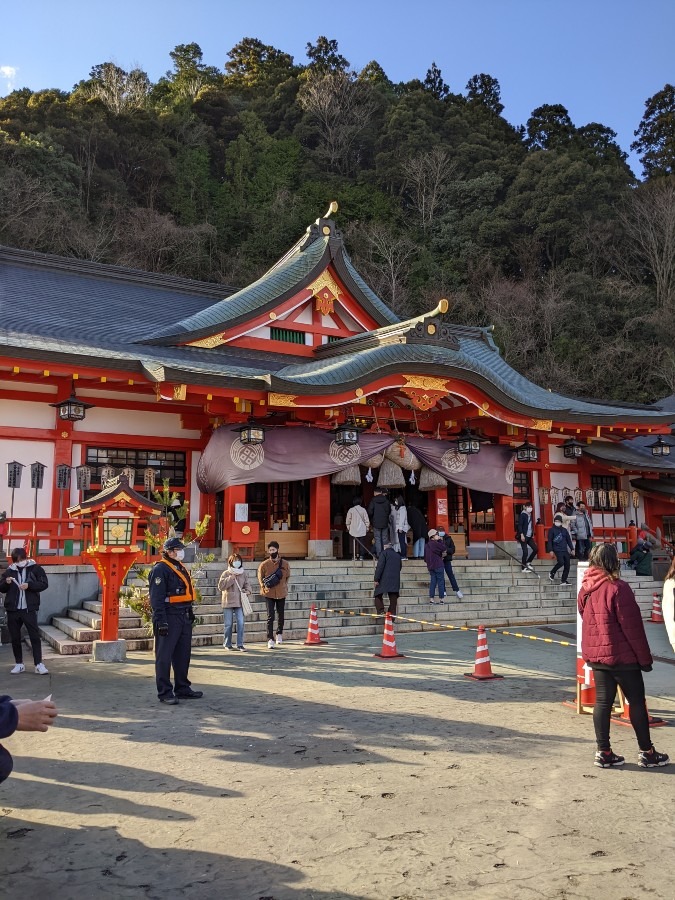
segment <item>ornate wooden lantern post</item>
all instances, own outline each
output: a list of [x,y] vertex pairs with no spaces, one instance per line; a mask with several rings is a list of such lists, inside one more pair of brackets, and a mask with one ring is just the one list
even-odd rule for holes
[[119,617],[119,594],[124,578],[140,553],[140,548],[137,544],[139,519],[143,515],[161,515],[162,505],[150,501],[130,487],[127,475],[123,474],[106,482],[102,491],[90,499],[68,508],[69,515],[73,518],[91,518],[93,543],[86,551],[98,573],[102,588],[101,640],[93,642],[93,661],[123,661],[126,657],[126,641],[118,639]]

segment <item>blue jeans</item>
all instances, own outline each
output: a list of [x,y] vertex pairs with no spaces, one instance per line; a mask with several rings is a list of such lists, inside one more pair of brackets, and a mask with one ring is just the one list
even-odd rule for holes
[[460,590],[454,573],[451,560],[446,558],[444,561],[444,566],[445,574],[447,574],[449,580],[453,591],[456,593]]
[[425,541],[424,537],[421,537],[415,541],[414,540],[412,556],[415,558],[423,558],[424,556]]
[[237,645],[240,649],[244,644],[244,618],[243,609],[241,607],[227,607],[223,609],[224,623],[224,641],[226,647],[232,647],[233,616],[236,614]]
[[430,577],[429,596],[431,600],[435,595],[436,586],[438,585],[439,597],[442,600],[445,596],[445,587],[444,568],[430,571]]

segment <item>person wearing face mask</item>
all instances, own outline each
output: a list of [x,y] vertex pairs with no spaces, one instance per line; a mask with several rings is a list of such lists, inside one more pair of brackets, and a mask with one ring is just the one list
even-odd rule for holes
[[452,564],[453,556],[456,550],[454,542],[451,536],[445,532],[444,528],[439,528],[438,534],[444,544],[445,554],[443,558],[444,569],[453,590],[459,600],[463,599],[463,594],[458,585],[454,572]]
[[[224,638],[223,647],[230,651],[238,650],[245,651],[244,640],[244,614],[242,604],[242,593],[252,594],[252,590],[247,574],[244,569],[241,557],[237,554],[228,556],[228,568],[221,574],[218,584],[218,588],[222,593],[222,605],[224,612]],[[233,621],[235,614],[236,619],[237,647],[233,647],[232,643]]]
[[[267,546],[268,558],[261,563],[257,573],[261,594],[265,597],[267,605],[267,627],[268,649],[272,649],[282,644],[285,609],[285,605],[290,575],[290,567],[287,561],[279,557],[279,544],[275,541],[271,541]],[[275,612],[277,616],[276,643],[275,642],[274,624]]]
[[[192,628],[195,618],[193,607],[195,593],[189,572],[183,565],[184,545],[180,539],[173,537],[164,542],[162,559],[154,566],[149,576],[149,595],[153,613],[153,630],[155,637],[155,664],[157,691],[160,702],[170,705],[178,705],[179,699],[200,699],[204,692],[192,690],[188,675],[191,653]],[[171,670],[173,666],[174,685],[171,681]]]
[[[534,529],[533,508],[531,503],[527,503],[519,515],[517,530],[517,536],[522,548],[522,572],[535,572],[531,564],[538,551],[538,547],[534,539]],[[530,550],[528,557],[528,546]]]
[[43,568],[27,557],[26,551],[22,548],[15,548],[11,554],[12,563],[0,576],[0,592],[5,594],[4,606],[7,613],[7,625],[10,635],[15,664],[10,674],[19,674],[25,671],[22,652],[21,629],[25,626],[30,639],[36,675],[48,674],[48,670],[42,661],[42,649],[37,619],[37,615],[40,605],[40,593],[48,588],[48,580]]

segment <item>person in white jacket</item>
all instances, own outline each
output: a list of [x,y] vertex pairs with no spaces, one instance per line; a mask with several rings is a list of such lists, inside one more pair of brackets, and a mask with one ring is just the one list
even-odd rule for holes
[[674,651],[675,651],[675,560],[673,560],[668,571],[664,582],[662,598],[662,611],[669,640]]
[[396,522],[396,526],[399,548],[399,553],[402,559],[407,559],[407,533],[410,528],[408,521],[404,497],[400,495],[394,501]]
[[345,521],[346,526],[352,540],[352,552],[353,558],[361,560],[365,558],[367,551],[365,538],[370,527],[370,522],[367,511],[362,504],[362,497],[356,496],[352,503],[352,507],[348,510]]

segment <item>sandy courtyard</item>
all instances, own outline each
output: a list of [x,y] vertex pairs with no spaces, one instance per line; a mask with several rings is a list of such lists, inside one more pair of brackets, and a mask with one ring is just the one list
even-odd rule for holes
[[[0,692],[21,696],[53,695],[63,714],[48,735],[18,734],[4,742],[15,756],[15,773],[0,789],[3,896],[67,900],[85,898],[233,898],[237,900],[309,900],[313,898],[597,898],[619,900],[675,897],[674,765],[660,770],[639,770],[632,729],[613,726],[613,745],[628,760],[623,771],[594,768],[591,718],[576,716],[559,702],[573,692],[573,649],[489,634],[493,667],[506,679],[478,684],[461,676],[473,667],[476,635],[459,632],[401,635],[397,642],[406,659],[386,662],[372,657],[382,640],[372,637],[337,639],[315,650],[291,644],[273,651],[255,647],[246,655],[211,647],[193,652],[192,683],[205,691],[204,699],[166,708],[156,703],[150,654],[134,654],[125,665],[93,664],[80,659],[48,658],[51,676],[10,676],[11,652],[0,648]],[[675,723],[674,665],[661,661],[646,678],[651,710]],[[647,625],[653,652],[673,661],[662,626]],[[659,728],[652,733],[657,747],[675,756],[675,728]]]

